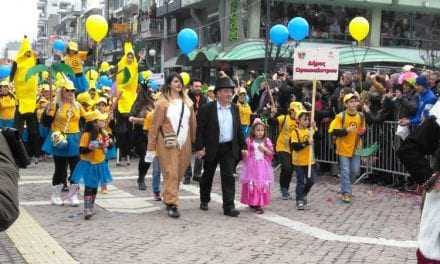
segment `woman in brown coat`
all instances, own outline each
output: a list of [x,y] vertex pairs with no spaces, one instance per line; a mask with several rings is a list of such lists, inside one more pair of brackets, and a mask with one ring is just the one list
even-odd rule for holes
[[192,102],[183,91],[183,81],[179,74],[173,73],[167,78],[166,83],[162,89],[162,94],[156,103],[152,127],[149,132],[148,137],[148,150],[146,160],[157,155],[159,160],[164,179],[164,185],[163,198],[169,216],[177,219],[180,215],[178,211],[178,199],[179,185],[191,160],[191,145],[195,141],[196,129],[196,121]]

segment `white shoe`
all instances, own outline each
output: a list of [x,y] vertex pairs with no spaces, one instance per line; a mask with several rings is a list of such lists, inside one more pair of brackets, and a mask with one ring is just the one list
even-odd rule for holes
[[61,184],[62,185],[57,185],[52,187],[52,192],[51,201],[52,205],[56,205],[59,206],[63,205],[63,200],[61,198],[61,192],[63,185]]
[[79,185],[77,184],[71,184],[69,189],[69,193],[67,194],[66,198],[65,198],[70,206],[75,207],[79,206],[80,202],[78,198],[79,189]]

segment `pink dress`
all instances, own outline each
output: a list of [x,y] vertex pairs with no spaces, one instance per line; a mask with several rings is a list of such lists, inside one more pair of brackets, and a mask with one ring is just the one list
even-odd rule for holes
[[273,155],[266,155],[258,149],[258,144],[263,144],[273,152],[273,146],[271,141],[267,138],[262,141],[255,140],[248,138],[246,141],[248,152],[248,156],[244,161],[242,168],[240,180],[241,186],[241,203],[252,206],[265,206],[271,203],[271,186],[273,182],[273,171],[271,163],[272,161]]

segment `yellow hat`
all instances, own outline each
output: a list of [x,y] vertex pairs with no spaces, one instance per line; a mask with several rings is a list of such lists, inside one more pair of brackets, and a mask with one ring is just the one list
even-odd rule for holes
[[358,98],[355,94],[351,93],[347,94],[346,94],[343,99],[344,104],[348,101],[352,99],[353,98],[359,99]]
[[78,51],[79,47],[78,49],[78,44],[76,42],[72,41],[71,40],[68,44],[68,46],[69,50],[76,51]]
[[99,71],[102,72],[108,72],[110,69],[111,65],[106,61],[105,61],[101,63]]
[[293,111],[297,113],[297,112],[304,111],[305,109],[302,103],[300,102],[291,102],[289,106],[289,111],[293,110]]
[[107,116],[103,114],[96,110],[94,111],[92,111],[85,114],[84,118],[86,122],[92,122],[96,120],[106,120]]
[[82,104],[85,103],[89,105],[93,105],[93,102],[89,94],[90,93],[84,92],[80,94],[77,97],[77,101]]
[[215,86],[209,86],[207,91],[209,92],[210,91],[214,92],[215,90]]
[[69,80],[65,80],[61,82],[60,83],[60,87],[64,88],[66,90],[75,90],[75,88],[73,82]]
[[97,100],[97,104],[103,103],[107,105],[108,103],[107,99],[103,97],[100,97],[98,101]]
[[301,111],[296,112],[296,118],[299,119],[302,115],[307,114],[311,114],[311,112],[309,111],[303,110],[299,110]]
[[0,86],[9,86],[9,84],[10,84],[8,79],[6,77],[4,80],[3,78],[0,82]]
[[240,88],[239,93],[240,94],[247,94],[247,92],[245,88]]

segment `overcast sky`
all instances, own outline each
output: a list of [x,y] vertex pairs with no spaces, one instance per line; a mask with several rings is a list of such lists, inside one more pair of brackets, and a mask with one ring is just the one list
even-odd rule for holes
[[0,8],[1,12],[0,19],[0,50],[3,49],[5,44],[9,41],[17,40],[21,40],[24,35],[26,35],[33,40],[36,38],[37,33],[37,29],[38,12],[36,4],[38,0],[2,0],[0,3]]

